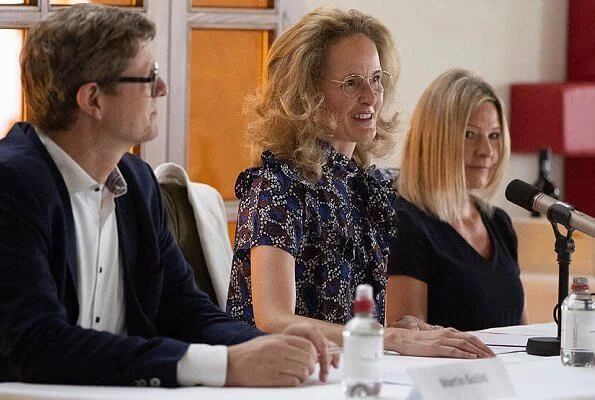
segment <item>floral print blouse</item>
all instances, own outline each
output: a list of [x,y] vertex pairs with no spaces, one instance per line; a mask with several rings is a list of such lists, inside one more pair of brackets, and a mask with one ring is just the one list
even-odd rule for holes
[[375,297],[375,317],[382,323],[384,319],[384,305],[386,281],[386,264],[391,238],[396,236],[396,213],[393,207],[396,195],[389,182],[383,179],[375,168],[363,169],[352,160],[328,147],[328,161],[318,182],[314,183],[302,178],[298,170],[289,163],[278,159],[268,150],[262,154],[263,166],[249,169],[239,175],[235,186],[236,195],[240,199],[233,262],[226,311],[236,318],[254,324],[251,291],[250,248],[261,245],[274,246],[290,253],[295,258],[296,314],[333,323],[345,324],[352,316],[352,305],[357,285],[365,282],[373,286]]

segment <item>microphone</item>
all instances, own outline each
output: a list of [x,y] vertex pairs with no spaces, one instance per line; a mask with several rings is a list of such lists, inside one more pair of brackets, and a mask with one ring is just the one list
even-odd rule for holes
[[592,237],[595,237],[595,219],[575,209],[570,205],[545,194],[539,188],[518,179],[515,179],[509,183],[506,189],[505,194],[506,199],[515,204],[531,212],[536,211],[547,216],[548,220],[552,222],[561,224],[567,228],[572,228],[582,232]]

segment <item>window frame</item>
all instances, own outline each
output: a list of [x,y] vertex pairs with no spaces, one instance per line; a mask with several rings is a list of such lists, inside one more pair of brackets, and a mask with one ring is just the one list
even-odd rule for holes
[[[191,7],[191,0],[185,2],[179,1],[169,2],[171,6],[170,11],[170,57],[168,61],[169,72],[177,76],[175,80],[168,80],[169,91],[168,100],[168,108],[167,139],[164,144],[154,144],[164,150],[161,154],[154,150],[151,158],[166,160],[180,165],[187,169],[188,165],[187,149],[188,145],[189,107],[189,40],[191,30],[199,28],[269,30],[276,36],[304,14],[303,0],[274,0],[274,8],[266,9],[222,8],[202,7]],[[173,24],[173,21],[185,21],[185,24]]]
[[[188,169],[189,103],[189,44],[191,30],[197,28],[269,30],[273,32],[274,38],[303,15],[305,9],[303,0],[274,0],[273,8],[261,9],[201,7],[191,7],[191,0],[144,0],[141,7],[125,7],[128,9],[143,13],[155,23],[158,34],[151,44],[151,48],[160,66],[160,77],[168,84],[169,92],[163,101],[157,101],[158,123],[159,135],[151,141],[143,144],[140,148],[140,157],[154,167],[166,162],[172,162]],[[36,6],[22,5],[0,5],[0,29],[27,29],[56,11],[67,6],[51,6],[49,0],[38,0]],[[234,221],[237,205],[237,201],[227,201],[228,220]]]
[[[173,162],[188,170],[188,136],[190,107],[189,102],[189,47],[191,29],[198,28],[272,30],[274,38],[305,14],[304,0],[275,0],[273,8],[260,9],[201,7],[192,7],[192,0],[143,0],[143,7],[125,7],[128,9],[143,13],[155,23],[157,30],[157,35],[151,44],[151,48],[160,67],[159,76],[168,84],[169,92],[164,101],[157,101],[158,123],[159,135],[151,141],[143,144],[140,148],[140,155],[153,169],[164,162]],[[27,29],[56,11],[67,6],[50,6],[50,0],[38,0],[36,6],[0,5],[0,29]],[[228,221],[235,221],[237,201],[225,201]]]
[[[160,117],[158,121],[160,135],[152,141],[141,145],[141,157],[153,167],[165,162],[173,162],[187,168],[187,156],[189,105],[189,67],[188,63],[190,30],[196,28],[240,29],[271,30],[276,36],[304,14],[303,0],[275,0],[273,9],[265,9],[191,7],[191,0],[184,1],[176,0],[143,0],[143,7],[125,7],[129,9],[144,13],[156,24],[158,34],[151,45],[156,58],[160,64],[160,76],[168,84],[169,94],[164,101],[159,101],[157,106]],[[54,12],[66,6],[50,6],[50,0],[38,0],[36,5],[0,5],[0,29],[28,29]],[[174,23],[174,21],[184,21],[184,23]]]

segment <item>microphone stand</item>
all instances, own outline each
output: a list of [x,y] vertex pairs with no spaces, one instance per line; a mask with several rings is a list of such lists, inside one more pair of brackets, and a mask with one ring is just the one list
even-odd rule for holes
[[[543,356],[551,356],[560,355],[561,338],[562,316],[560,307],[563,301],[568,295],[569,271],[572,255],[575,249],[575,244],[572,236],[575,230],[569,226],[571,211],[567,208],[558,204],[553,204],[550,209],[547,216],[551,223],[556,238],[555,245],[555,250],[559,267],[558,302],[553,311],[554,319],[557,324],[557,337],[539,337],[529,338],[527,342],[526,350],[528,354]],[[567,230],[566,237],[558,230],[558,224],[564,225]]]

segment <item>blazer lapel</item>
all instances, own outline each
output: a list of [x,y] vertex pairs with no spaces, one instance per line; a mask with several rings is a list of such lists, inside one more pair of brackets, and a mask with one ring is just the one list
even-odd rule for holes
[[41,155],[47,164],[56,185],[63,207],[64,213],[66,256],[66,261],[71,273],[73,284],[75,288],[75,293],[77,292],[78,280],[78,270],[76,240],[76,234],[74,220],[70,198],[66,185],[63,178],[56,165],[37,135],[32,125],[27,124],[27,126],[24,130],[27,135],[38,149]]
[[134,211],[132,202],[130,200],[131,195],[127,194],[115,199],[116,207],[116,213],[120,252],[122,258],[122,262],[127,290],[134,290],[134,284],[130,284],[134,281],[137,273],[136,269],[138,249],[138,237],[136,215]]
[[65,187],[64,181],[60,178],[63,188],[59,188],[60,196],[64,205],[64,212],[66,237],[66,257],[68,266],[70,270],[76,292],[78,284],[78,268],[77,257],[76,234],[73,215],[69,195]]
[[151,332],[150,325],[143,309],[141,300],[138,294],[142,295],[142,288],[139,294],[138,248],[139,243],[137,218],[130,192],[124,195],[115,199],[116,205],[116,213],[118,232],[118,237],[124,277],[126,309],[126,323],[128,335],[137,335],[146,336],[147,332]]
[[125,282],[126,320],[128,334],[149,337],[157,335],[155,324],[161,298],[162,274],[155,271],[155,265],[159,265],[159,253],[152,230],[151,216],[147,215],[144,195],[142,191],[143,185],[139,184],[136,177],[125,162],[120,162],[119,167],[128,185],[128,193],[115,199],[120,252],[122,259],[123,270]]

